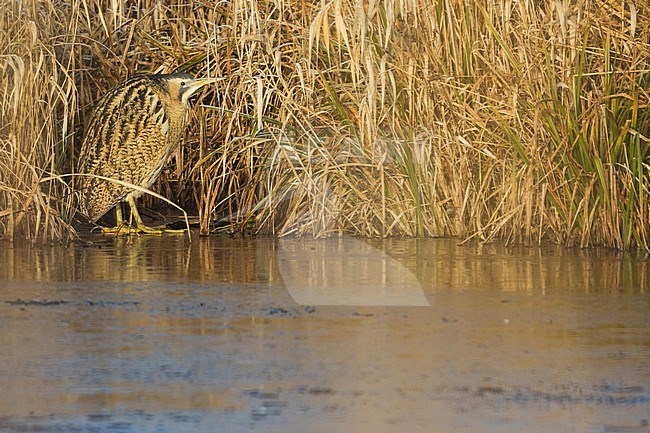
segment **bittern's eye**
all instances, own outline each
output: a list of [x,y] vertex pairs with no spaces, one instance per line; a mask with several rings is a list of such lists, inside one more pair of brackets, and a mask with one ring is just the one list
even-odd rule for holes
[[180,84],[181,86],[185,86],[186,84],[183,80]]

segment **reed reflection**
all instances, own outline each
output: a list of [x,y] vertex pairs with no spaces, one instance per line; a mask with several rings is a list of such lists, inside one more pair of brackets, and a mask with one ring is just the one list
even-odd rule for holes
[[[623,253],[610,250],[587,250],[569,249],[554,245],[539,247],[508,247],[501,245],[460,244],[454,239],[358,239],[344,236],[334,240],[253,238],[197,237],[191,244],[182,236],[115,238],[98,236],[92,239],[92,246],[82,243],[70,246],[33,247],[29,245],[9,244],[0,249],[0,279],[50,281],[176,281],[258,283],[279,286],[305,278],[316,277],[313,272],[319,271],[320,284],[344,285],[364,275],[381,277],[376,283],[385,285],[402,284],[396,274],[412,275],[425,292],[456,291],[494,291],[542,294],[571,292],[576,293],[646,293],[650,284],[650,260],[639,253]],[[313,257],[309,264],[283,260],[283,251],[295,254],[297,258]],[[359,253],[360,244],[364,249],[366,256]]]

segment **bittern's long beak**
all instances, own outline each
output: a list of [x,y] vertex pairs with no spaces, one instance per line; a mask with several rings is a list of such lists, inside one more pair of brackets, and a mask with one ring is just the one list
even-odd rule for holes
[[186,92],[188,98],[198,90],[206,85],[215,83],[224,78],[193,78],[188,85],[188,89]]

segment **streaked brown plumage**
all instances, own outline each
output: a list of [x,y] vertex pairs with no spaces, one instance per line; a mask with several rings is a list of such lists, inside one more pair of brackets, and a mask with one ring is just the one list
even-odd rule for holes
[[[188,74],[170,74],[166,75],[140,75],[127,80],[104,95],[94,109],[80,153],[77,166],[78,173],[105,177],[129,183],[144,188],[149,188],[158,177],[170,155],[179,143],[182,132],[188,120],[189,98],[197,89],[216,80],[195,78]],[[160,232],[144,227],[135,206],[135,200],[142,192],[117,183],[91,176],[79,176],[78,188],[81,192],[80,211],[94,222],[122,201],[129,201],[138,231]],[[122,225],[121,206],[117,206],[118,226]]]

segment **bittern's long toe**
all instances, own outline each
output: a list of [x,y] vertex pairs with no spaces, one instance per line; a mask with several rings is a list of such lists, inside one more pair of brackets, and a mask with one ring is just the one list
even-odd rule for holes
[[163,231],[158,229],[151,228],[147,226],[137,227],[133,227],[127,224],[122,224],[124,225],[113,227],[101,227],[102,234],[109,235],[119,236],[137,234],[145,234],[162,235]]

